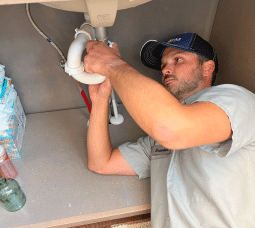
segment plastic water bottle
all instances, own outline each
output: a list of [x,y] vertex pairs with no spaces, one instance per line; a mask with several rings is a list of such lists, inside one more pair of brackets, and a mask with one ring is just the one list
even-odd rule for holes
[[13,179],[10,179],[0,178],[0,201],[8,211],[13,212],[18,210],[22,208],[24,205],[26,201],[26,198],[24,193],[20,187],[17,181]]
[[5,149],[1,146],[0,147],[0,176],[6,178],[11,178],[13,179],[17,177],[18,173],[12,163]]

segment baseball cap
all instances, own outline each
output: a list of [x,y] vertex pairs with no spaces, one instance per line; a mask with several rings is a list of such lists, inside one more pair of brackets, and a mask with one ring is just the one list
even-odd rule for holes
[[218,60],[217,55],[213,47],[205,40],[196,33],[185,33],[176,35],[167,42],[166,43],[155,40],[150,40],[145,43],[142,48],[140,54],[142,63],[146,66],[153,69],[161,70],[161,61],[162,55],[165,49],[169,47],[195,53],[209,60],[213,60],[215,63],[215,72],[218,73]]

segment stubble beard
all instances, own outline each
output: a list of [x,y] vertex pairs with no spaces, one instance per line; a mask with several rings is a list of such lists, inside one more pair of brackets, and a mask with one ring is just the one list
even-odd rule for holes
[[171,83],[166,85],[165,86],[165,87],[174,97],[180,101],[182,101],[185,97],[185,96],[193,91],[198,88],[199,84],[199,82],[203,81],[203,78],[202,71],[198,66],[192,70],[191,74],[195,75],[195,76],[192,80],[188,81],[184,79],[179,80],[174,76],[172,77],[179,81],[178,85],[175,87],[171,88]]

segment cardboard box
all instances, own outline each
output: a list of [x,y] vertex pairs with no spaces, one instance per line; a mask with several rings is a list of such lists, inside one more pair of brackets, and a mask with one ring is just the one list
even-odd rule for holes
[[10,158],[15,159],[21,158],[21,154],[23,138],[25,130],[25,126],[26,120],[25,114],[19,98],[11,82],[11,78],[5,77],[4,66],[0,64],[0,144],[6,149],[8,154]]
[[15,114],[10,116],[9,122],[9,126],[7,130],[3,131],[0,132],[0,145],[1,145],[6,149],[8,154],[11,159],[17,159],[21,158],[23,138],[25,130],[25,125],[26,119],[25,114],[21,105],[21,103],[19,98],[17,95],[15,102],[14,108],[15,110]]

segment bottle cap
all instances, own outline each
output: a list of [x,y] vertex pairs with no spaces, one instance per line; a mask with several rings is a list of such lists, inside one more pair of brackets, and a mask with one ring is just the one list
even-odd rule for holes
[[5,150],[0,144],[0,157],[4,155],[5,154]]

